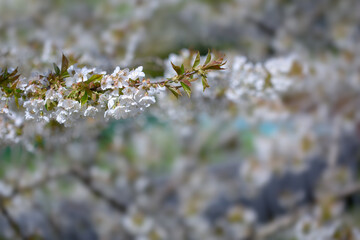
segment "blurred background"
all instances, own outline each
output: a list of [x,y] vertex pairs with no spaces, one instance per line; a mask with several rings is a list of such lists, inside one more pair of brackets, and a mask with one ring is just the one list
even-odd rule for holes
[[[67,239],[71,240],[124,239],[174,240],[181,239],[234,239],[360,239],[360,183],[359,179],[360,135],[360,46],[360,2],[356,0],[156,0],[56,1],[34,0],[0,0],[0,67],[18,67],[25,76],[51,69],[53,62],[59,63],[63,52],[73,62],[110,71],[117,66],[131,69],[141,65],[148,77],[154,80],[175,75],[169,62],[180,63],[192,59],[192,51],[199,51],[203,56],[211,49],[224,53],[228,62],[224,71],[209,76],[210,88],[203,93],[201,87],[189,99],[185,96],[177,100],[167,92],[157,97],[157,103],[145,113],[134,118],[107,122],[86,120],[72,128],[55,126],[23,128],[21,137],[12,143],[0,140],[0,239]],[[258,69],[264,67],[272,78],[270,90],[256,90],[251,81],[264,80]],[[6,128],[0,120],[0,137],[6,136]]]

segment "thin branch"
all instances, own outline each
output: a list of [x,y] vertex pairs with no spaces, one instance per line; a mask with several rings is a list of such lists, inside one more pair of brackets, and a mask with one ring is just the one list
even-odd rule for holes
[[[314,205],[315,204],[310,204],[310,205],[300,208],[297,210],[277,219],[269,223],[258,228],[255,232],[255,239],[267,239],[271,236],[282,230],[283,230],[294,224],[299,217],[306,212],[310,211],[309,210],[313,209]],[[334,196],[336,200],[342,200],[355,194],[360,193],[360,182],[351,185],[345,188]]]
[[72,176],[79,180],[86,187],[96,196],[104,200],[111,206],[122,213],[123,213],[127,210],[127,206],[123,204],[118,201],[113,197],[107,195],[98,188],[96,187],[92,178],[86,171],[82,170],[86,166],[76,166],[78,167],[73,167],[62,171],[58,171],[47,175],[43,178],[28,185],[20,186],[15,187],[11,194],[6,196],[0,196],[3,201],[7,201],[12,199],[19,194],[27,192],[32,191],[45,185],[54,180],[64,177],[68,176]]
[[18,238],[18,239],[25,240],[27,239],[23,234],[21,230],[20,226],[16,221],[11,215],[8,211],[6,207],[5,208],[4,200],[2,199],[0,199],[0,211],[1,213],[5,218],[8,222],[11,228]]
[[78,168],[74,168],[72,172],[72,176],[73,176],[81,182],[92,194],[108,203],[113,208],[121,213],[122,213],[126,212],[127,208],[126,204],[121,203],[118,201],[113,197],[106,194],[102,191],[95,185],[93,180],[89,174],[85,171],[82,170]]

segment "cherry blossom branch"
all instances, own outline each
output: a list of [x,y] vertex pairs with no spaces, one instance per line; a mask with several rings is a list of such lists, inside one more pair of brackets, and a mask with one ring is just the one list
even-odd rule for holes
[[172,65],[178,75],[159,82],[153,82],[145,78],[142,66],[133,70],[116,68],[113,73],[109,74],[95,68],[90,69],[86,67],[79,68],[76,64],[70,66],[69,60],[63,54],[61,66],[54,65],[54,69],[47,74],[24,78],[18,73],[18,69],[11,70],[7,69],[0,71],[0,108],[3,104],[2,114],[13,116],[15,112],[24,111],[26,120],[32,120],[50,123],[54,121],[65,126],[72,126],[74,122],[82,118],[93,118],[101,114],[106,119],[112,118],[116,119],[132,117],[146,109],[156,101],[154,95],[159,92],[168,89],[177,97],[181,95],[180,89],[187,93],[190,98],[191,92],[191,83],[201,77],[204,90],[209,86],[207,82],[207,74],[211,71],[223,70],[222,66],[226,63],[222,57],[216,57],[214,60],[209,52],[204,64],[200,65],[200,54],[198,53],[192,65],[188,67]]

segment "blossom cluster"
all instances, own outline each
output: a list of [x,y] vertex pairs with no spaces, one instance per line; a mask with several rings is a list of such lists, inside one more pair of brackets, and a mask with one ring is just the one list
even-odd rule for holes
[[[38,122],[43,125],[50,124],[54,121],[66,127],[73,126],[80,120],[86,118],[92,118],[100,121],[111,119],[117,120],[135,116],[156,102],[155,95],[167,89],[177,96],[182,95],[180,88],[190,97],[191,93],[191,83],[201,77],[204,89],[208,87],[206,78],[209,71],[222,70],[221,66],[225,65],[223,58],[212,58],[210,51],[204,63],[200,65],[200,54],[198,54],[192,66],[185,69],[184,65],[178,66],[172,65],[178,75],[159,81],[153,81],[145,78],[142,66],[133,70],[117,68],[110,74],[95,68],[79,67],[76,64],[69,66],[69,60],[63,55],[61,69],[54,63],[54,70],[45,75],[37,74],[29,78],[20,77],[16,68],[11,70],[5,69],[0,72],[1,114],[4,129],[1,139],[16,139],[22,134],[21,127],[28,122]],[[16,124],[7,123],[7,119],[12,121],[16,120]],[[14,129],[9,129],[9,126],[14,126]]]
[[[146,91],[150,88],[150,84],[144,81],[144,74],[141,67],[131,71],[127,69],[121,70],[117,67],[112,74],[106,74],[95,69],[80,68],[73,65],[60,74],[68,74],[68,76],[58,80],[52,73],[47,76],[38,75],[29,79],[19,79],[17,84],[18,90],[23,92],[25,100],[21,98],[16,100],[21,104],[25,111],[25,120],[30,120],[50,122],[51,120],[55,120],[59,123],[69,126],[75,121],[81,118],[88,117],[95,117],[96,114],[101,113],[106,118],[113,118],[118,119],[136,115],[155,102],[155,98]],[[3,75],[15,73],[5,71]],[[59,81],[59,83],[54,82]]]

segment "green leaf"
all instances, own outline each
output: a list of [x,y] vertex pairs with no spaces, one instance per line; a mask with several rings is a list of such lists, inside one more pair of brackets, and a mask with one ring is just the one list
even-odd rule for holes
[[181,74],[184,74],[185,72],[185,68],[183,63],[181,66]]
[[101,80],[103,76],[102,74],[95,74],[91,76],[86,82],[87,83],[95,82]]
[[60,75],[60,70],[58,66],[54,63],[53,64],[56,75],[60,76],[58,75]]
[[207,65],[211,60],[211,53],[209,48],[206,60],[204,64],[205,65]]
[[182,71],[180,67],[175,65],[171,62],[173,68],[179,76],[180,75],[183,74],[181,73]]
[[178,93],[180,92],[176,91],[178,90],[173,87],[171,87],[167,85],[165,85],[168,90],[170,90],[175,97],[178,98],[180,94]]
[[13,97],[15,98],[15,103],[17,107],[18,109],[19,107],[19,101],[17,100],[19,100],[17,96]]
[[62,72],[61,75],[62,78],[66,78],[70,77],[70,74],[66,71],[64,72]]
[[82,98],[85,94],[86,92],[85,91],[81,91],[81,93],[79,90],[79,98]]
[[225,69],[221,67],[227,63],[225,62],[224,62],[223,58],[219,58],[221,59],[215,60],[209,63],[205,66],[202,68],[205,70],[223,70]]
[[205,70],[223,70],[225,69],[220,67],[222,66],[215,64],[209,64],[211,65],[207,65],[204,69]]
[[63,53],[62,58],[61,71],[61,75],[63,75],[63,73],[67,72],[67,70],[69,66],[69,62],[65,55]]
[[93,92],[89,89],[85,89],[85,91],[88,96],[88,99],[90,96],[90,99]]
[[83,96],[81,98],[81,106],[85,105],[88,100],[88,96],[86,92],[84,92]]
[[187,94],[190,99],[191,96],[191,88],[189,86],[182,82],[180,82],[180,83],[184,90]]
[[205,89],[210,87],[205,76],[202,76],[202,79],[203,91],[205,91]]
[[200,53],[198,52],[193,64],[193,68],[197,67],[200,63]]

